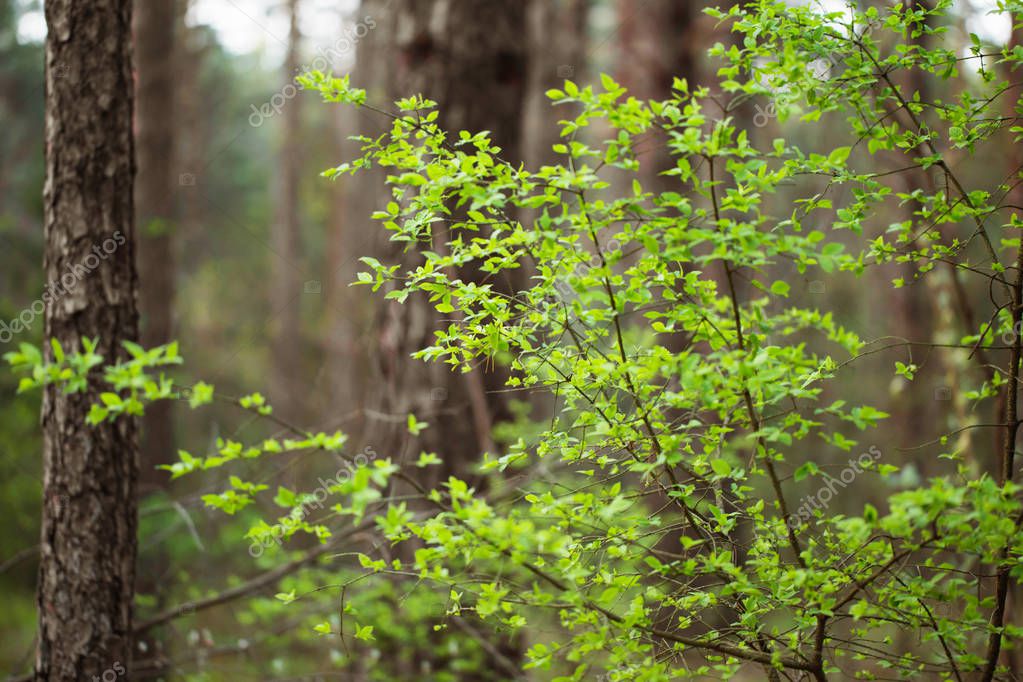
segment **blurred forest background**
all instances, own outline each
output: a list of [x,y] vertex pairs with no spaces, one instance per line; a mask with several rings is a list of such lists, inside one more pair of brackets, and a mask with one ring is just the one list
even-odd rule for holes
[[[705,3],[664,0],[543,0],[499,2],[384,0],[329,2],[323,0],[139,0],[135,20],[138,179],[136,196],[144,344],[178,339],[191,374],[234,396],[265,389],[282,417],[304,427],[349,433],[351,450],[371,458],[392,448],[409,411],[450,427],[437,430],[446,453],[516,438],[526,430],[523,405],[502,397],[489,404],[492,433],[466,428],[474,396],[439,367],[421,368],[407,358],[409,338],[429,332],[430,319],[393,320],[395,305],[351,287],[361,257],[389,248],[368,217],[388,199],[379,177],[367,175],[332,183],[319,173],[355,154],[349,135],[381,131],[382,119],[318,103],[319,97],[297,90],[292,77],[309,68],[346,73],[381,106],[401,94],[421,92],[439,102],[451,128],[490,129],[508,157],[536,167],[549,159],[559,120],[542,93],[568,79],[583,83],[609,72],[639,98],[666,98],[674,76],[711,85],[717,67],[705,50],[732,38],[699,10]],[[134,678],[328,679],[343,658],[351,679],[372,679],[369,668],[414,680],[424,642],[456,679],[472,679],[473,656],[501,660],[487,640],[459,630],[436,631],[428,617],[447,597],[382,581],[360,599],[365,620],[376,623],[375,640],[350,659],[338,639],[317,637],[310,627],[331,611],[331,597],[285,611],[273,594],[336,582],[336,576],[314,566],[321,550],[314,539],[298,537],[283,547],[252,545],[242,537],[257,510],[247,509],[232,517],[206,508],[200,496],[223,489],[225,472],[173,482],[154,466],[176,460],[178,447],[201,453],[219,438],[273,432],[227,408],[196,413],[163,405],[147,414],[143,461],[137,620],[178,609],[174,618],[151,625]],[[0,0],[0,320],[9,323],[41,296],[43,143],[42,18],[38,1]],[[30,668],[33,649],[40,494],[39,395],[15,396],[16,377],[0,372],[0,595],[0,672],[17,676]],[[956,390],[955,366],[932,353],[911,359],[921,367],[913,398],[890,373],[894,353],[860,365],[842,398],[868,400],[894,415],[870,436],[902,472],[904,486],[927,474],[925,428],[969,409]],[[815,301],[869,339],[891,333],[938,342],[951,333],[946,289],[920,286],[864,293],[854,277],[836,273],[825,279],[790,282],[795,300]],[[1008,24],[986,18],[992,2],[961,0],[942,39],[969,49],[972,37],[999,47],[1011,38]],[[308,488],[337,469],[332,463],[292,456],[259,473],[263,484]],[[763,146],[785,128],[769,102],[752,99],[735,112]],[[1010,168],[1006,158],[969,159],[979,186],[997,183]],[[42,341],[41,314],[2,347]],[[847,496],[833,505],[860,509],[866,500]],[[647,165],[649,189],[656,189],[658,159]],[[785,130],[798,144],[811,128]],[[404,324],[406,339],[391,332]]]

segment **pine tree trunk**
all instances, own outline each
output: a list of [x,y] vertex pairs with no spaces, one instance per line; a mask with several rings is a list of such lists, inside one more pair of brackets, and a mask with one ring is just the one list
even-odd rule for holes
[[[387,236],[369,217],[379,206],[386,205],[388,193],[384,186],[385,176],[378,167],[337,181],[337,191],[344,195],[336,199],[344,206],[338,220],[346,227],[335,231],[327,283],[330,326],[326,358],[328,364],[330,405],[324,418],[334,426],[343,415],[357,414],[362,419],[345,421],[343,426],[354,442],[369,443],[384,452],[390,429],[378,429],[381,421],[367,415],[389,409],[380,368],[380,351],[372,320],[383,302],[352,294],[351,284],[363,266],[356,258],[368,253],[381,254],[388,248]],[[357,43],[353,82],[367,91],[374,102],[386,104],[395,97],[392,66],[387,60],[393,36],[394,12],[390,0],[362,0],[357,20],[371,29]],[[360,109],[341,111],[351,117],[342,123],[351,135],[380,135],[387,129],[387,122],[375,113]],[[359,144],[345,138],[341,145],[340,159],[351,159],[359,154]]]
[[[271,312],[274,328],[271,363],[271,399],[280,415],[292,422],[302,419],[301,352],[301,298],[303,294],[299,189],[300,174],[301,96],[286,100],[283,107],[283,131],[280,155],[280,187],[278,215],[272,235],[273,249]],[[288,0],[290,19],[289,43],[284,65],[283,88],[295,87],[294,80],[300,67],[298,50],[301,37],[298,25],[299,0]]]
[[[124,355],[120,342],[137,337],[136,286],[133,246],[133,184],[131,0],[47,0],[45,6],[48,34],[46,41],[46,172],[44,192],[45,271],[49,284],[45,317],[45,336],[58,339],[65,349],[78,347],[83,337],[99,339],[98,351],[109,361]],[[101,390],[96,371],[86,391],[69,395],[52,386],[45,389],[42,406],[44,499],[38,591],[39,625],[35,680],[83,680],[124,672],[129,666],[136,539],[137,425],[131,418],[90,428],[84,419]]]
[[[140,285],[139,290],[142,341],[146,348],[170,342],[173,332],[173,311],[175,292],[175,196],[179,188],[175,170],[175,46],[174,33],[178,18],[175,0],[137,0],[135,16],[135,46],[137,69],[137,147],[138,173],[136,188]],[[168,480],[167,474],[156,467],[175,461],[172,401],[163,401],[150,405],[143,420],[140,481],[141,494],[162,488]]]
[[[432,4],[405,0],[396,3],[397,92],[406,95],[419,92],[438,103],[441,125],[448,130],[490,131],[504,159],[517,164],[522,158],[521,133],[527,74],[526,5],[521,2],[496,3],[485,0],[441,0]],[[511,417],[503,395],[504,375],[501,371],[454,373],[442,366],[410,367],[409,353],[432,344],[434,329],[443,323],[425,302],[417,298],[401,308],[388,305],[383,311],[380,346],[384,362],[383,371],[391,398],[396,402],[391,413],[413,412],[419,415],[435,415],[422,443],[425,449],[438,453],[445,463],[433,473],[442,478],[452,475],[465,478],[484,450],[494,450],[490,432],[493,423]],[[492,283],[508,293],[514,293],[515,283],[505,278]],[[392,242],[387,258],[401,257]],[[477,273],[461,271],[460,276],[473,280]]]
[[559,120],[565,117],[563,109],[554,106],[544,93],[553,88],[561,89],[566,79],[582,84],[587,82],[586,65],[587,27],[589,8],[589,0],[532,0],[529,6],[529,65],[528,88],[523,134],[524,157],[529,168],[536,169],[562,160],[551,150],[552,145],[561,142]]
[[[1020,179],[1020,174],[1023,167],[1023,151],[1019,142],[1015,141],[1018,134],[1006,131],[1009,136],[1006,146],[1007,151],[1005,159],[1006,169],[1006,177],[1011,177],[1010,189],[1003,200],[1003,205],[1015,207],[1016,214],[1023,205],[1023,186]],[[1018,579],[1010,582],[1007,611],[1007,622],[1018,628],[1023,624],[1023,587]],[[1003,663],[1008,666],[1010,679],[1018,679],[1023,671],[1023,647],[1017,646],[1011,648],[1003,647]],[[1004,116],[1015,126],[1016,104],[1023,95],[1023,91],[1018,85],[1008,91],[1003,102]],[[1009,44],[1010,50],[1023,45],[1023,13],[1017,11],[1013,13],[1012,31]],[[1018,82],[1018,77],[1009,72],[1002,75],[1010,82]],[[998,431],[1003,433],[997,445],[1003,445],[1005,437],[1003,428]],[[1008,216],[1002,219],[1008,222]],[[1018,419],[1018,415],[1011,416]]]
[[[367,0],[360,14],[373,16],[378,27],[360,44],[355,83],[369,89],[374,104],[419,92],[438,103],[441,125],[447,130],[490,131],[504,159],[514,162],[522,160],[521,130],[527,74],[526,3],[483,0],[440,0],[428,3],[417,0]],[[445,464],[424,471],[423,486],[435,487],[450,474],[473,482],[473,467],[485,450],[493,450],[490,425],[510,415],[501,394],[491,390],[504,386],[499,372],[476,370],[467,374],[450,371],[447,366],[411,359],[409,354],[434,342],[434,331],[446,323],[423,298],[413,297],[402,306],[378,297],[372,329],[375,336],[362,344],[372,349],[373,361],[365,364],[377,374],[367,385],[364,440],[380,452],[395,452],[414,459],[422,451],[435,452]],[[381,174],[364,175],[376,183],[376,189],[364,188],[355,177],[348,204],[354,224],[365,225],[371,212],[388,201]],[[498,654],[476,674],[457,673],[463,680],[506,679],[503,666],[522,659],[518,639],[489,635]],[[398,263],[407,257],[400,245],[389,241],[379,225],[373,224],[373,252],[383,262]],[[399,678],[418,677],[447,664],[435,651],[425,649],[414,656],[414,670],[394,670]],[[361,113],[357,121],[360,133],[370,135],[388,124],[377,116]],[[411,413],[431,426],[412,440],[404,430],[404,416]],[[351,230],[352,240],[361,242],[367,235]],[[399,496],[407,492],[399,485],[390,492]],[[389,665],[399,667],[407,665],[397,659]],[[473,272],[460,272],[462,277],[473,278]]]
[[396,4],[397,19],[398,89],[405,94],[420,92],[438,102],[443,128],[450,130],[488,130],[503,151],[501,157],[507,160],[520,160],[520,132],[527,71],[526,36],[526,2],[493,2],[489,0],[438,0],[428,3],[411,0],[399,0]]
[[[618,0],[618,39],[617,78],[630,94],[641,100],[663,100],[671,97],[673,80],[677,77],[687,79],[692,89],[701,78],[698,68],[703,53],[710,45],[710,33],[699,34],[698,30],[703,2],[666,0],[652,0],[646,3],[636,3],[629,0]],[[674,161],[669,153],[663,131],[653,131],[649,141],[642,146],[649,151],[640,154],[641,177],[647,190],[664,191],[670,186],[678,186],[677,178],[660,175],[663,171],[674,166]]]

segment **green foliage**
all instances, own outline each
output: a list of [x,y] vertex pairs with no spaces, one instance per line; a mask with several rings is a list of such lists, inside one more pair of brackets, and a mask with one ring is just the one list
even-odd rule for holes
[[[362,155],[325,173],[334,178],[376,167],[385,170],[393,199],[374,216],[407,253],[401,264],[366,257],[359,281],[399,304],[431,306],[446,322],[414,357],[467,372],[484,361],[507,364],[510,388],[545,390],[556,398],[556,413],[533,440],[520,440],[480,466],[492,479],[486,493],[455,477],[429,488],[416,477],[445,454],[422,453],[401,467],[388,458],[358,464],[344,449],[344,435],[294,431],[294,438],[248,444],[223,438],[207,458],[182,452],[174,477],[289,451],[319,451],[340,457],[350,475],[328,484],[329,517],[308,518],[314,495],[278,489],[273,501],[287,513],[252,525],[247,537],[264,547],[303,531],[327,542],[338,530],[327,521],[367,523],[392,545],[356,555],[340,579],[341,614],[311,621],[311,631],[363,648],[393,640],[420,645],[464,616],[506,634],[544,628],[526,652],[526,666],[546,678],[646,680],[730,678],[749,664],[797,675],[948,679],[994,667],[988,639],[1017,640],[1020,629],[992,619],[997,600],[982,573],[1023,578],[1020,485],[979,470],[975,452],[949,450],[949,472],[898,491],[856,517],[827,512],[827,500],[848,485],[895,488],[900,471],[886,448],[866,448],[857,440],[888,415],[876,407],[827,398],[827,386],[870,352],[865,341],[826,312],[796,301],[794,281],[839,271],[862,277],[892,263],[909,264],[916,279],[947,263],[955,277],[983,277],[1010,302],[957,344],[992,353],[1003,336],[1016,348],[1015,364],[969,388],[978,405],[1018,380],[1020,286],[1010,282],[1019,239],[996,251],[988,225],[1007,187],[968,188],[944,155],[997,143],[1004,123],[992,108],[1007,86],[993,66],[1020,62],[1018,49],[992,54],[977,42],[969,58],[911,41],[925,31],[940,36],[948,0],[933,9],[826,13],[769,0],[714,13],[738,34],[737,44],[712,50],[723,59],[721,88],[735,100],[772,96],[779,120],[825,132],[808,149],[781,138],[759,149],[720,99],[679,79],[669,100],[639,102],[607,75],[599,88],[568,82],[546,94],[564,110],[558,164],[530,170],[507,162],[486,133],[442,130],[434,103],[417,95],[397,102],[388,134],[362,141]],[[180,361],[173,345],[147,351],[129,345],[130,359],[105,366],[93,422],[137,414],[149,400],[187,398],[194,408],[216,399],[212,387],[199,382],[186,397],[160,369]],[[29,345],[7,358],[27,373],[22,390],[57,382],[68,392],[84,390],[102,362],[87,339],[80,351],[54,347],[51,363]],[[642,144],[662,138],[673,160],[670,191],[649,191],[639,177]],[[908,191],[888,173],[861,169],[879,154],[893,155],[903,167],[935,171],[941,185]],[[894,74],[916,70],[957,83],[957,100],[925,103]],[[311,72],[301,81],[329,101],[367,107],[367,95],[344,79]],[[269,487],[232,476],[229,489],[202,499],[230,515],[242,510]],[[401,580],[430,590],[410,589],[405,624],[366,595],[392,594]],[[230,401],[261,418],[277,420],[261,394]],[[878,226],[883,205],[913,205],[911,220]],[[501,477],[512,466],[530,468],[509,495]],[[917,647],[902,650],[894,636],[902,630],[920,634]],[[917,364],[897,362],[892,375],[912,382]],[[415,506],[392,494],[398,481],[415,492]],[[511,293],[495,285],[503,272],[522,284]],[[406,427],[412,437],[430,426],[409,414]],[[293,588],[276,595],[282,603],[301,601]],[[795,502],[811,484],[815,504]]]

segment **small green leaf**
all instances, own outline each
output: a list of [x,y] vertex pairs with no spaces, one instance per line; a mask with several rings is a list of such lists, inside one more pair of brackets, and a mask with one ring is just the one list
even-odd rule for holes
[[729,476],[732,471],[732,467],[729,462],[722,458],[716,458],[711,460],[711,467],[718,476],[725,477]]
[[293,602],[296,598],[296,594],[295,590],[292,590],[288,592],[281,592],[276,594],[275,598],[280,601],[287,604]]

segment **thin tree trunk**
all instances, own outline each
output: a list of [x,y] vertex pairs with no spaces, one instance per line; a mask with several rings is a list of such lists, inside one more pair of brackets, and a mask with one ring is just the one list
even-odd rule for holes
[[545,94],[549,89],[562,87],[565,79],[586,83],[586,55],[589,0],[532,0],[529,7],[529,65],[528,88],[522,133],[524,157],[529,167],[535,169],[560,161],[550,147],[561,141],[557,122],[566,116],[563,108],[553,106]]
[[[301,129],[300,97],[293,97],[285,102],[283,110],[283,131],[280,155],[280,193],[279,214],[273,229],[273,283],[271,303],[274,331],[272,349],[271,397],[276,409],[288,420],[298,423],[302,418],[301,353],[301,299],[304,284],[301,277],[301,226],[299,197]],[[284,65],[284,87],[295,87],[294,79],[299,68],[299,45],[301,38],[298,22],[299,0],[288,0],[290,19],[289,43]]]
[[[364,302],[357,296],[350,295],[350,283],[356,279],[351,267],[360,248],[350,227],[357,223],[349,204],[356,198],[351,195],[350,184],[356,177],[332,181],[326,222],[328,231],[323,285],[324,311],[324,329],[322,335],[323,368],[317,380],[317,394],[323,396],[318,411],[319,420],[329,425],[340,425],[339,416],[355,411],[358,402],[351,397],[364,394],[363,387],[358,383],[366,377],[361,364],[354,362],[357,342],[358,313]],[[348,108],[334,107],[326,113],[326,139],[334,159],[348,159],[358,154],[358,148],[347,139],[351,136],[363,132],[354,126],[355,115]],[[359,43],[358,54],[363,57],[363,49],[370,49],[374,35],[371,29]],[[341,23],[341,34],[348,34],[350,27],[347,16]],[[380,19],[370,17],[374,27]],[[369,86],[358,79],[359,87]],[[351,423],[346,421],[345,428],[349,428]],[[340,65],[332,64],[337,70]]]
[[[892,307],[891,317],[895,322],[894,332],[898,337],[915,342],[931,341],[934,334],[936,318],[934,306],[938,283],[933,276],[945,274],[940,272],[929,273],[924,280],[919,279],[916,265],[911,262],[898,265],[898,276],[903,278],[905,286],[883,292],[882,299],[889,301]],[[897,426],[899,446],[903,448],[915,448],[933,437],[933,429],[942,430],[943,425],[937,421],[939,411],[934,398],[943,396],[926,391],[913,391],[907,381],[899,383],[898,393],[892,393],[890,407],[893,424]],[[915,91],[923,102],[930,102],[933,94],[925,74],[919,68],[905,71],[900,85],[904,88],[906,98],[911,100]],[[932,358],[926,366],[915,353],[912,359],[922,366],[914,379],[914,385],[924,388],[929,385],[938,388],[935,383],[940,379],[940,369]],[[906,172],[903,178],[906,192],[912,192],[915,188],[933,185],[925,170]],[[917,202],[911,201],[900,209],[902,220],[921,220],[912,214],[921,209]],[[928,37],[924,34],[915,38],[907,35],[906,40],[924,49],[928,48]],[[923,4],[920,0],[903,0],[906,11],[915,11]],[[949,302],[943,301],[939,306],[947,308]],[[918,354],[920,348],[906,347]],[[908,363],[908,352],[901,360]],[[924,475],[935,472],[922,471]]]
[[[664,0],[651,0],[645,3],[637,3],[630,0],[617,0],[618,40],[617,79],[629,90],[630,94],[642,100],[664,100],[671,96],[673,82],[675,77],[688,79],[691,89],[700,78],[698,68],[702,52],[709,47],[709,42],[698,35],[696,30],[703,2]],[[666,146],[663,132],[654,129],[638,149],[641,167],[640,172],[645,188],[654,191],[664,191],[670,185],[678,185],[677,179],[660,175],[662,171],[675,166]]]
[[[44,190],[44,263],[48,282],[68,285],[50,290],[45,311],[45,337],[58,339],[65,349],[77,347],[85,336],[99,340],[97,351],[110,361],[124,355],[120,342],[137,337],[136,280],[134,261],[131,17],[131,0],[46,0],[45,9],[48,31],[46,42],[46,176]],[[127,418],[90,428],[84,418],[101,391],[96,371],[86,390],[71,395],[52,385],[44,391],[42,412],[43,442],[43,510],[38,591],[39,627],[35,680],[83,680],[128,669],[131,654],[132,603],[136,549],[138,452],[135,420]]]
[[[150,347],[167,343],[173,335],[173,311],[175,292],[174,210],[177,181],[175,174],[175,47],[174,33],[178,17],[175,0],[136,0],[135,25],[135,40],[137,67],[137,112],[136,117],[138,172],[136,189],[140,285],[139,302],[143,346]],[[168,479],[167,474],[156,467],[175,461],[172,401],[161,401],[148,407],[143,421],[140,481],[141,494],[164,487]]]
[[[1023,150],[1015,139],[1018,134],[1006,131],[1010,137],[1006,145],[1006,175],[1009,179],[1009,190],[1003,200],[1003,205],[1015,207],[1012,212],[1018,213],[1023,203]],[[1018,579],[1013,579],[1009,582],[1007,601],[1007,623],[1018,627],[1023,623],[1023,589]],[[1014,647],[1002,650],[1002,663],[1008,666],[1011,679],[1018,679],[1023,669],[1023,648],[1018,645]],[[1004,117],[1012,122],[1007,128],[1019,125],[1016,103],[1023,94],[1018,86],[1009,89],[1004,98]],[[1023,45],[1023,28],[1020,23],[1023,19],[1020,12],[1013,12],[1012,31],[1010,39],[1010,49]],[[1003,75],[1010,83],[1019,81],[1019,70],[1014,72],[1006,69]],[[1001,214],[1005,225],[1009,223],[1009,216]],[[1011,419],[1016,419],[1019,415],[1007,415]],[[1000,444],[1004,446],[1004,435]]]
[[[208,124],[202,113],[202,67],[209,44],[202,40],[202,29],[186,25],[186,18],[190,7],[195,0],[179,0],[177,26],[179,32],[175,45],[175,58],[177,65],[177,73],[174,80],[176,97],[175,116],[179,124],[175,132],[176,161],[179,171],[176,181],[179,188],[177,195],[178,200],[176,241],[178,249],[183,252],[202,245],[202,232],[203,216],[198,194],[193,187],[184,183],[194,182],[195,175],[203,165],[204,150],[208,147],[210,137]],[[193,339],[193,343],[201,343],[202,339]]]
[[[175,31],[184,17],[180,14],[177,0],[135,0],[134,44],[137,70],[135,126],[138,169],[135,185],[138,250],[140,330],[143,345],[148,348],[168,343],[173,337],[173,316],[175,293],[177,226],[175,204],[178,186],[175,126],[180,119],[175,94],[177,72]],[[159,401],[148,406],[142,421],[139,480],[139,498],[165,489],[169,483],[169,475],[158,467],[176,460],[172,401]],[[153,596],[157,609],[162,608],[164,591],[160,589],[169,560],[165,546],[158,544],[140,555],[137,568],[136,594]],[[136,650],[145,650],[150,657],[162,654],[163,642],[153,636],[138,640]]]
[[[336,180],[342,214],[338,219],[343,226],[331,231],[334,238],[326,283],[330,327],[325,355],[330,384],[330,403],[325,418],[333,425],[344,415],[358,415],[362,419],[345,421],[343,426],[354,442],[370,443],[380,451],[386,451],[387,445],[383,440],[393,437],[393,429],[377,429],[381,422],[369,415],[389,408],[382,387],[386,383],[380,371],[380,352],[373,320],[381,302],[364,296],[348,295],[349,287],[362,267],[356,257],[369,253],[379,254],[386,252],[387,240],[369,217],[379,206],[386,204],[385,176],[378,167],[362,173]],[[387,60],[393,37],[394,12],[389,0],[362,0],[358,18],[373,28],[357,43],[353,82],[366,89],[374,101],[383,105],[394,98],[393,70]],[[342,122],[351,134],[380,135],[387,129],[386,121],[368,111],[360,109],[350,112],[350,119]],[[359,144],[347,139],[343,141],[340,158],[350,159],[359,154]]]

